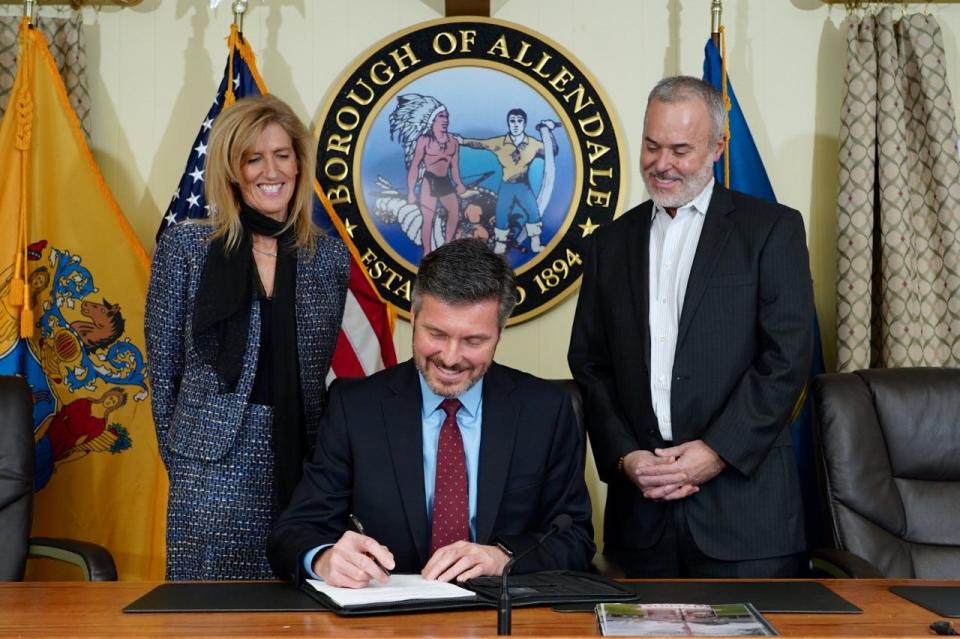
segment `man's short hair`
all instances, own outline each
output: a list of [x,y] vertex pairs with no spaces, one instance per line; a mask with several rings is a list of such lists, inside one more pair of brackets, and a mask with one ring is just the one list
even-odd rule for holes
[[523,118],[524,123],[527,123],[528,121],[527,113],[523,109],[519,108],[514,108],[509,110],[506,117],[506,120],[508,123],[511,116],[518,115]]
[[691,99],[701,99],[706,106],[713,122],[713,134],[711,142],[716,143],[724,133],[726,112],[722,96],[718,90],[708,83],[696,77],[679,75],[665,78],[658,82],[651,91],[648,97],[647,106],[655,100],[668,103],[685,101]]
[[423,296],[429,294],[450,305],[470,304],[494,299],[498,300],[498,322],[501,330],[518,302],[518,295],[513,269],[483,241],[475,238],[461,238],[442,245],[422,258],[412,292],[412,304],[414,312],[420,311]]

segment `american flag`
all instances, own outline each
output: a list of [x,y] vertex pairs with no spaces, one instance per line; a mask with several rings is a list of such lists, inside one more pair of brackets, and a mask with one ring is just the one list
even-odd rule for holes
[[[315,181],[314,222],[330,235],[339,235],[350,251],[351,259],[349,286],[342,325],[328,378],[365,376],[397,363],[392,338],[393,314],[377,293],[360,263],[357,250],[329,202],[320,193]],[[229,53],[224,74],[216,95],[193,144],[182,176],[157,233],[157,241],[169,225],[192,219],[207,217],[209,212],[204,195],[204,168],[210,131],[216,118],[223,108],[239,98],[267,93],[266,87],[256,68],[255,54],[236,26],[232,24],[228,43]]]
[[168,226],[182,221],[208,217],[209,211],[204,194],[204,171],[208,140],[214,122],[227,102],[231,103],[237,98],[268,93],[256,69],[253,51],[233,24],[228,41],[230,52],[222,79],[213,102],[192,145],[183,174],[156,235],[157,242]]

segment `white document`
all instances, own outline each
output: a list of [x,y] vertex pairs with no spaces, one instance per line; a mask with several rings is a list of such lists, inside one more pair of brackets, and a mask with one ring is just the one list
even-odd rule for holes
[[452,583],[426,580],[419,574],[392,574],[385,585],[373,580],[367,587],[358,589],[329,586],[325,581],[308,579],[307,583],[316,590],[325,594],[339,606],[345,607],[416,600],[445,599],[461,599],[476,598],[477,594]]

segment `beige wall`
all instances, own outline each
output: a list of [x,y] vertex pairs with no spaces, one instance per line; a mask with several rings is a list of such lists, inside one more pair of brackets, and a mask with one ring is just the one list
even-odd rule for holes
[[[148,250],[152,250],[154,233],[182,169],[186,155],[218,84],[226,57],[225,40],[232,19],[227,0],[215,11],[203,0],[146,0],[133,9],[84,9],[93,118],[93,150],[107,182]],[[845,55],[845,8],[813,0],[725,0],[729,71],[779,200],[802,211],[806,220],[819,314],[829,369],[835,360],[835,210],[837,137]],[[630,206],[645,198],[636,170],[646,92],[660,76],[678,73],[700,75],[705,41],[709,30],[709,0],[492,0],[491,16],[521,24],[558,42],[582,62],[606,93],[619,119],[630,170],[625,201]],[[320,106],[339,74],[371,44],[397,30],[442,15],[443,0],[251,0],[244,31],[258,57],[260,71],[271,91],[289,102],[305,121],[316,125],[322,116]],[[575,303],[575,295],[537,319],[507,330],[497,355],[500,361],[546,377],[569,377],[565,355]],[[911,11],[931,7],[944,32],[951,89],[960,93],[960,5],[914,4]],[[400,320],[395,336],[401,359],[409,356],[410,326]],[[0,13],[19,13],[18,7],[3,6]]]
[[[225,40],[232,17],[226,0],[214,11],[205,0],[145,0],[134,9],[84,8],[93,112],[93,150],[108,184],[148,250],[152,249],[154,233],[182,169],[187,152],[221,75],[226,56]],[[845,8],[813,0],[725,0],[729,71],[779,200],[802,211],[806,220],[819,314],[829,369],[835,360],[835,209],[837,136],[845,54]],[[703,45],[709,29],[709,0],[491,0],[491,15],[529,27],[558,42],[582,62],[607,94],[621,127],[629,167],[625,203],[632,206],[646,197],[636,171],[645,94],[659,77],[676,73],[700,75]],[[244,31],[258,57],[259,68],[270,90],[289,102],[307,123],[318,124],[322,102],[342,71],[371,44],[397,30],[442,15],[443,0],[251,0]],[[499,361],[548,377],[569,376],[565,354],[575,303],[575,295],[538,319],[507,330],[499,351]],[[960,92],[960,60],[957,43],[960,30],[960,4],[915,3],[910,10],[934,12],[943,28],[951,88]],[[395,337],[400,358],[409,356],[410,326],[400,320]],[[18,14],[17,6],[1,6],[0,13]],[[43,14],[57,13],[57,8],[42,7]]]

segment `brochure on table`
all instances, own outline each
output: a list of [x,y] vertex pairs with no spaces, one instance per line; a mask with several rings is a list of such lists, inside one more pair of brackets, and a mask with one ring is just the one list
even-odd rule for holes
[[750,603],[704,605],[706,604],[655,604],[601,603],[595,607],[602,634],[608,636],[772,636],[779,635]]

